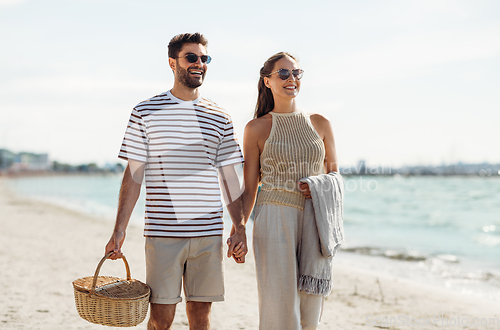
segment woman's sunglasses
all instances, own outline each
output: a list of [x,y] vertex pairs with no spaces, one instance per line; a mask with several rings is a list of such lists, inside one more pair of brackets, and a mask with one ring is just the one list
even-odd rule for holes
[[203,55],[199,56],[193,53],[189,53],[185,55],[184,58],[186,58],[189,63],[196,63],[198,60],[198,58],[201,58],[201,62],[204,63],[209,64],[211,61],[211,57],[208,55]]
[[285,80],[287,80],[290,76],[290,74],[292,74],[296,80],[300,80],[302,78],[303,74],[304,71],[301,69],[295,69],[291,71],[287,69],[282,68],[269,74],[268,76],[269,76],[275,73],[278,73],[280,79]]

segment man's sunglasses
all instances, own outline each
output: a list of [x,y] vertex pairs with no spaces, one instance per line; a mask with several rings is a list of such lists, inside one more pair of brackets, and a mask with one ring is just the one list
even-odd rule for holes
[[304,71],[301,69],[295,69],[291,71],[287,69],[282,68],[269,74],[268,76],[269,76],[275,73],[278,73],[280,79],[285,80],[287,80],[290,76],[292,74],[296,80],[300,80],[302,78],[303,74]]
[[185,55],[184,58],[186,58],[189,63],[196,63],[198,60],[198,58],[201,58],[201,62],[204,63],[209,64],[211,61],[211,57],[208,55],[203,55],[199,56],[193,53],[189,53]]

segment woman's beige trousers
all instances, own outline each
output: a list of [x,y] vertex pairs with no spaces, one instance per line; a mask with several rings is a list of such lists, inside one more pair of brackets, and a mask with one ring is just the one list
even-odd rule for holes
[[257,206],[253,234],[253,242],[256,266],[259,301],[259,330],[304,330],[314,329],[318,326],[322,310],[323,297],[318,295],[311,295],[298,291],[297,287],[298,281],[298,254],[300,250],[300,241],[302,224],[304,212],[300,209],[283,205],[264,204]]

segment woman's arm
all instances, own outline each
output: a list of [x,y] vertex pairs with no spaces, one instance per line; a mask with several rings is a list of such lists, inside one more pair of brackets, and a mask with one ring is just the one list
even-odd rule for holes
[[260,154],[261,152],[258,143],[260,135],[259,132],[259,119],[255,119],[248,123],[245,128],[243,142],[243,151],[245,160],[244,167],[244,181],[243,204],[244,216],[245,222],[248,221],[254,205],[257,193],[260,175]]
[[[255,202],[259,180],[260,170],[260,151],[258,145],[258,138],[259,134],[255,130],[259,127],[253,121],[249,122],[245,128],[243,142],[243,150],[245,162],[244,165],[244,178],[242,199],[243,225],[246,225],[252,211]],[[245,263],[245,252],[241,245],[239,245],[234,248],[233,255],[237,263]],[[236,233],[236,228],[234,222],[230,234],[231,236]],[[228,244],[232,244],[231,243],[228,239]]]
[[327,117],[319,114],[312,114],[310,118],[311,122],[318,133],[322,139],[324,143],[325,151],[325,160],[324,162],[325,172],[328,173],[333,171],[338,172],[338,164],[335,145],[333,130],[330,122]]
[[[324,163],[325,173],[329,173],[333,171],[338,172],[338,165],[336,153],[335,144],[332,127],[330,121],[326,117],[319,114],[311,114],[310,119],[312,124],[320,136],[324,143],[325,151],[325,158]],[[299,188],[306,199],[311,199],[311,193],[308,184],[303,182],[299,182]]]

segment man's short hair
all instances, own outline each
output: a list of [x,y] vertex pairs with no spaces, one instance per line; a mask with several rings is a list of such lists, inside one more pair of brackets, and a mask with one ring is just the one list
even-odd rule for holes
[[191,43],[200,44],[206,48],[208,43],[208,42],[202,34],[197,32],[195,33],[186,33],[177,35],[173,37],[170,41],[168,45],[168,56],[171,58],[177,58],[184,44]]

